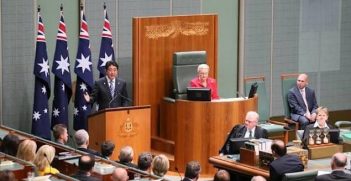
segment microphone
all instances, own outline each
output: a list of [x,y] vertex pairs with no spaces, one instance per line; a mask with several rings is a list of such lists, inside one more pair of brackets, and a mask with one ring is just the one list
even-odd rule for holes
[[116,91],[117,94],[110,100],[109,105],[109,109],[111,107],[111,103],[119,96],[131,103],[133,103],[133,100],[123,95],[117,90]]
[[244,95],[238,91],[236,93],[237,97],[246,99],[245,95]]
[[48,162],[49,166],[50,174],[52,174],[51,169],[51,162],[50,162],[48,157],[46,153],[44,153],[44,156]]
[[181,175],[177,167],[175,167],[176,172],[178,173],[180,177],[180,181],[182,181],[183,180]]

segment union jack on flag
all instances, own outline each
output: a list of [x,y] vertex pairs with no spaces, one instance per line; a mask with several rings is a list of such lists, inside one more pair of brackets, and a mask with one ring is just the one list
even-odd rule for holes
[[59,22],[54,59],[52,67],[52,72],[55,76],[54,95],[52,113],[52,126],[59,124],[63,124],[68,126],[68,105],[71,97],[72,91],[71,80],[70,67],[70,63],[67,44],[67,40],[66,27],[63,14],[63,9],[61,6],[60,17],[60,22]]
[[89,38],[88,27],[83,10],[81,7],[81,18],[80,31],[80,35],[77,54],[76,59],[74,72],[77,74],[76,91],[75,95],[74,114],[74,130],[83,129],[87,129],[87,118],[90,113],[91,109],[91,104],[87,103],[85,99],[84,100],[84,95],[86,92],[90,95],[93,88],[93,83],[94,85],[93,78],[92,65],[91,56],[90,43]]
[[35,135],[47,139],[51,139],[50,125],[48,105],[48,100],[50,97],[50,75],[46,44],[44,24],[40,15],[40,10],[38,7],[38,22],[36,44],[36,49],[33,74],[35,75],[35,79],[34,100],[33,105],[32,124],[32,128],[31,132]]
[[105,76],[106,75],[105,68],[106,62],[111,61],[115,61],[114,49],[113,48],[112,35],[110,23],[108,17],[107,11],[106,9],[106,5],[104,5],[104,23],[103,27],[101,43],[100,50],[99,59],[97,67],[100,73],[100,78]]

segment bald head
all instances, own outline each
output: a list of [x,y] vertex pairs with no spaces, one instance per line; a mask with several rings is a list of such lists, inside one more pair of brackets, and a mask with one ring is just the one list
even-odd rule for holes
[[111,176],[111,180],[114,181],[127,181],[129,178],[128,174],[126,170],[127,169],[121,168],[116,168],[113,172]]
[[273,152],[274,156],[280,157],[285,155],[287,152],[287,150],[285,144],[282,140],[274,140],[271,146],[272,154]]
[[230,174],[225,170],[219,170],[215,175],[214,177],[214,181],[230,181]]
[[260,176],[255,176],[253,177],[252,177],[251,181],[266,181],[266,179],[264,177]]
[[346,167],[347,161],[347,156],[346,158],[345,154],[341,153],[335,153],[332,158],[331,163],[332,170],[339,169],[344,169],[345,165]]
[[305,88],[308,84],[308,75],[303,73],[304,74],[300,74],[297,79],[297,85],[299,89],[301,89]]

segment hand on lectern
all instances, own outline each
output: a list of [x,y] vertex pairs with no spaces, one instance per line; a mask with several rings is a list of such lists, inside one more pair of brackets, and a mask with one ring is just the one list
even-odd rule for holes
[[85,91],[84,98],[86,101],[86,102],[90,102],[90,96],[87,91],[86,93]]

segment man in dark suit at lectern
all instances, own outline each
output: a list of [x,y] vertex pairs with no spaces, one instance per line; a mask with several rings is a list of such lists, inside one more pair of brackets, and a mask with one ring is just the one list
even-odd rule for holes
[[236,125],[231,131],[226,140],[224,145],[223,146],[220,151],[220,154],[229,154],[230,140],[232,138],[257,138],[255,139],[262,138],[267,138],[267,131],[261,127],[257,126],[259,118],[258,112],[250,111],[246,113],[245,123],[242,125]]
[[131,101],[128,97],[126,86],[126,82],[123,80],[117,77],[118,73],[118,65],[116,62],[112,61],[108,61],[105,66],[106,72],[106,76],[101,78],[95,82],[94,88],[92,94],[91,93],[90,97],[88,93],[84,94],[84,97],[86,101],[92,104],[92,103],[96,102],[99,106],[99,110],[105,109],[106,108],[119,107],[123,107],[128,106],[128,101]]

